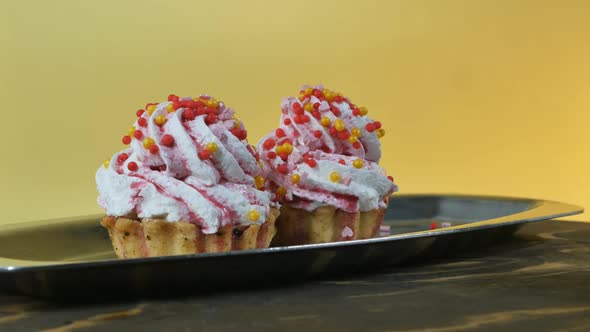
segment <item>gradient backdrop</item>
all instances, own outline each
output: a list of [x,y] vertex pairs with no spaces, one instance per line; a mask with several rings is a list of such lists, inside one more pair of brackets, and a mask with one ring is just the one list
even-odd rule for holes
[[[182,95],[210,93],[236,109],[248,127],[252,143],[277,124],[281,97],[296,93],[301,83],[321,83],[346,94],[386,125],[383,165],[395,176],[403,193],[444,192],[524,196],[552,199],[590,206],[590,136],[587,131],[590,116],[590,1],[384,1],[360,0],[351,5],[338,1],[113,1],[38,1],[3,2],[0,9],[0,95],[2,102],[0,201],[2,223],[99,213],[93,173],[102,162],[121,147],[120,139],[134,119],[134,111],[149,101],[164,100],[170,92]],[[589,214],[577,218],[590,220]]]

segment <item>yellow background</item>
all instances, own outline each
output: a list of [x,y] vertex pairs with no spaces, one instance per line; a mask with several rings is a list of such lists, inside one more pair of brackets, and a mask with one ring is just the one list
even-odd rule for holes
[[[120,139],[134,119],[134,111],[149,101],[164,100],[170,91],[182,95],[210,93],[236,109],[248,127],[251,143],[277,124],[281,97],[295,94],[302,83],[322,83],[351,97],[386,125],[383,165],[395,176],[403,193],[452,192],[539,197],[590,206],[590,136],[587,131],[590,115],[590,1],[361,1],[350,4],[339,1],[90,1],[67,0],[61,1],[13,1],[3,4],[0,14],[1,173],[0,205],[3,223],[97,213],[94,171],[105,159],[122,147]],[[577,219],[590,219],[586,214]]]

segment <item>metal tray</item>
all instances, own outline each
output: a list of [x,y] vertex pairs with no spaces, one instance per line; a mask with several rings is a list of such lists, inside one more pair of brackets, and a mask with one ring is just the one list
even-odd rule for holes
[[[206,292],[298,281],[314,277],[365,271],[391,265],[418,261],[435,256],[449,256],[456,252],[484,247],[510,237],[523,223],[566,216],[584,212],[581,207],[551,201],[517,198],[453,195],[396,195],[391,201],[383,223],[391,227],[391,234],[373,239],[321,244],[284,247],[224,253],[160,257],[144,259],[116,260],[106,231],[99,226],[100,216],[93,216],[11,225],[0,228],[0,290],[44,297],[88,300],[109,297],[150,296]],[[431,230],[433,223],[440,227]]]

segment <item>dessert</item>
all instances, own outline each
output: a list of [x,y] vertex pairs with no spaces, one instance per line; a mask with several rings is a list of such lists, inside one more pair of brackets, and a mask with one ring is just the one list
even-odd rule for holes
[[279,127],[261,139],[258,145],[260,159],[266,165],[269,190],[274,192],[274,200],[281,203],[280,215],[276,221],[277,232],[272,245],[290,245],[328,242],[370,238],[376,235],[382,222],[388,198],[397,188],[392,178],[378,165],[381,155],[380,139],[385,133],[380,122],[371,120],[367,115],[367,109],[356,105],[343,95],[319,86],[304,86],[298,96],[284,99],[281,106],[282,113]]
[[278,206],[271,201],[271,194],[264,190],[263,165],[258,159],[257,151],[246,142],[247,134],[242,123],[235,118],[233,110],[209,96],[179,98],[171,94],[166,102],[148,104],[136,113],[137,119],[122,140],[127,148],[115,154],[96,171],[96,180],[99,193],[98,203],[106,210],[106,216],[101,223],[108,230],[116,255],[120,258],[129,258],[225,251],[267,247],[275,233],[274,221],[278,213]]

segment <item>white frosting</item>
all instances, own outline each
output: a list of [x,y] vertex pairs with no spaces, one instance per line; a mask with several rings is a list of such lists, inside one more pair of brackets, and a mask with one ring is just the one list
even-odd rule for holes
[[[305,181],[305,188],[312,190],[325,190],[336,193],[358,197],[358,210],[363,211],[367,211],[377,209],[380,198],[385,196],[391,189],[391,181],[385,176],[377,170],[358,169],[348,166],[341,165],[336,162],[325,160],[319,160],[316,167],[312,168],[305,164],[299,164],[297,171]],[[343,180],[335,183],[330,180],[330,172],[338,172]],[[296,185],[292,190],[296,194],[299,192]]]
[[[324,205],[335,206],[347,212],[366,211],[385,207],[386,196],[397,190],[397,186],[388,178],[386,173],[378,164],[381,154],[381,144],[376,132],[369,130],[367,125],[375,126],[375,122],[368,117],[354,111],[355,106],[344,97],[342,102],[322,100],[313,95],[301,101],[296,98],[286,98],[281,103],[282,114],[279,127],[285,134],[284,138],[275,131],[262,138],[258,145],[261,158],[271,171],[268,176],[274,186],[287,188],[286,201],[293,206],[310,211]],[[341,139],[338,131],[332,135],[329,128],[321,124],[322,117],[328,118],[332,127],[338,118],[343,122],[345,129],[351,134],[353,128],[361,133],[357,138],[359,143],[354,143],[345,138]],[[286,161],[279,157],[271,158],[267,153],[274,151],[275,147],[284,143],[288,139],[292,144],[293,150]],[[272,140],[277,144],[269,150],[264,148],[264,143]],[[336,171],[340,177],[340,181],[332,181],[329,175]],[[299,183],[293,184],[290,177],[297,173],[300,177]],[[314,167],[309,166],[305,159],[310,157],[318,164]],[[315,105],[314,110],[301,111],[306,104]],[[357,168],[352,165],[356,159],[362,160],[362,167]],[[337,116],[331,109],[335,107],[339,111]],[[284,171],[286,166],[287,174],[279,172],[280,167]],[[316,132],[322,133],[318,138]],[[307,121],[301,120],[302,115]],[[320,91],[324,88],[317,86]]]
[[[264,223],[269,213],[270,193],[255,189],[253,177],[261,174],[261,170],[252,154],[247,147],[247,143],[237,138],[230,130],[234,128],[243,129],[243,126],[232,119],[233,111],[220,104],[217,122],[210,125],[205,124],[205,115],[198,116],[192,121],[183,120],[182,115],[183,107],[170,114],[165,108],[171,103],[166,102],[158,105],[150,117],[146,112],[141,116],[147,120],[148,126],[142,128],[136,120],[135,127],[144,134],[141,140],[133,139],[130,148],[115,154],[111,159],[108,168],[100,167],[96,173],[97,188],[100,194],[98,201],[108,215],[136,217],[143,219],[163,219],[171,222],[182,221],[197,223],[205,234],[216,233],[220,227],[229,224],[245,225]],[[204,149],[207,143],[215,143],[218,147],[209,160],[202,160],[197,153]],[[142,140],[147,137],[152,137],[159,149],[159,153],[153,154],[143,147]],[[174,137],[174,145],[166,146],[161,143],[165,134]],[[161,126],[154,124],[154,118],[159,115],[165,116],[167,121]],[[252,220],[248,217],[253,210],[258,211],[261,216],[256,220]],[[127,167],[132,161],[138,165],[138,170],[130,171]],[[122,153],[128,155],[127,161],[119,162],[119,157]]]

